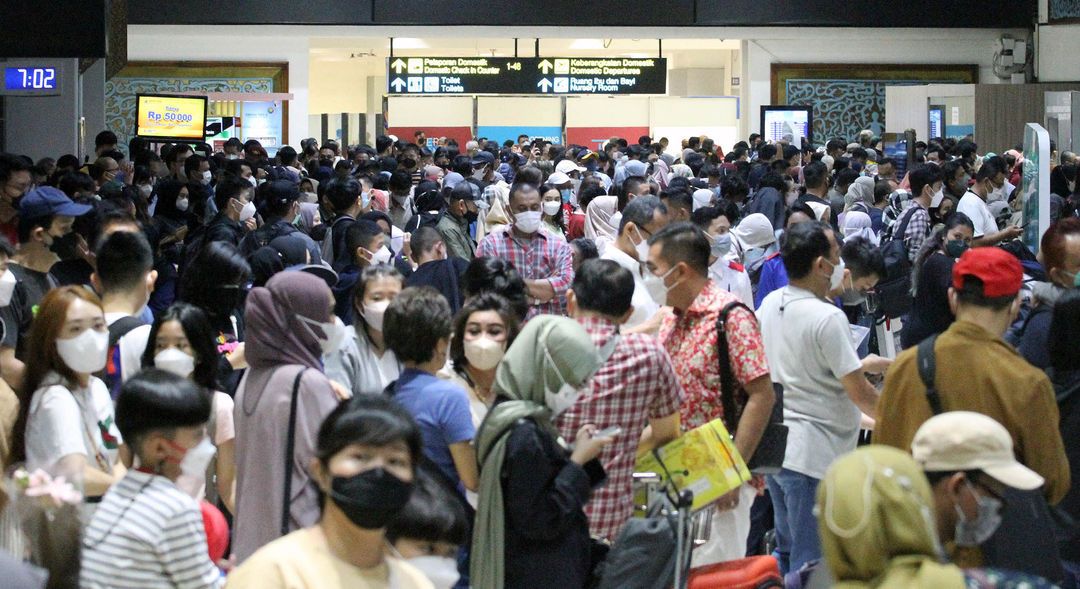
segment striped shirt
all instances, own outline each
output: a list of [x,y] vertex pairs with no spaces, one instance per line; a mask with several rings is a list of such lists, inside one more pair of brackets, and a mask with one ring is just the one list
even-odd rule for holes
[[225,581],[210,559],[200,509],[193,499],[164,477],[131,470],[107,492],[84,534],[80,585],[83,589],[112,588],[150,589],[155,588],[219,588]]

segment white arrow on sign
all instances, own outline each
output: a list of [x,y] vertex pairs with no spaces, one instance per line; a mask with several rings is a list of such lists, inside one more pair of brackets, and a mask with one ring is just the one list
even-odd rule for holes
[[406,63],[399,58],[390,65],[395,71],[396,73],[400,74],[407,67]]
[[553,85],[551,81],[545,78],[540,80],[537,85],[540,87],[541,91],[545,93],[549,91],[552,85]]
[[392,88],[396,91],[401,92],[402,88],[406,86],[406,84],[400,77],[394,79],[390,84]]
[[548,74],[553,67],[552,63],[545,59],[538,64],[538,68],[541,69],[543,74]]

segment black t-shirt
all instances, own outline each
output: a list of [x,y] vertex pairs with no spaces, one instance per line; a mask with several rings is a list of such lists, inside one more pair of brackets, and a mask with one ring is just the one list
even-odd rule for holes
[[33,310],[30,304],[26,286],[20,282],[15,285],[11,299],[8,305],[0,308],[0,320],[3,324],[4,330],[3,338],[0,342],[0,346],[15,349],[16,358],[23,360],[26,344],[33,318]]
[[32,308],[38,305],[48,291],[59,286],[56,279],[49,274],[30,269],[20,265],[13,263],[9,265],[9,270],[13,272],[19,282],[23,284],[26,290],[29,303]]

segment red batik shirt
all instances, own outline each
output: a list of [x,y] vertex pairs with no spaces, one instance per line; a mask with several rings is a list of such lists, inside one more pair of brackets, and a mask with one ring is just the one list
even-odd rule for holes
[[[685,433],[715,419],[724,417],[721,396],[717,323],[722,310],[728,303],[739,301],[735,296],[721,289],[710,280],[688,308],[665,318],[660,330],[660,338],[669,354],[686,395],[680,414],[681,428]],[[736,395],[736,405],[740,413],[748,397],[744,389],[746,384],[770,373],[758,324],[752,312],[742,307],[731,310],[725,326],[731,367],[739,389]]]

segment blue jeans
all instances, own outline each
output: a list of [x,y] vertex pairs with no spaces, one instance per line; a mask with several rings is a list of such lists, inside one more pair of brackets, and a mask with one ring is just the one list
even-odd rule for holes
[[767,477],[767,483],[773,504],[777,546],[774,555],[778,560],[782,573],[798,570],[807,562],[822,558],[817,520],[813,513],[817,486],[821,480],[783,468],[777,475]]

